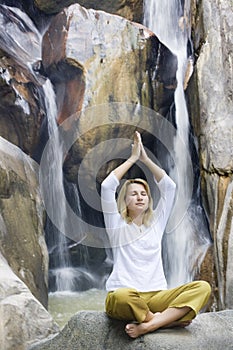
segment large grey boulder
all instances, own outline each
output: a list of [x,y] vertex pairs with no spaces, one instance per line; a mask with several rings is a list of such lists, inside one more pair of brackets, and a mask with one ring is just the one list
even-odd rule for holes
[[78,349],[93,350],[113,350],[117,349],[126,350],[180,350],[218,350],[223,348],[227,350],[233,349],[233,309],[215,313],[206,313],[198,315],[191,325],[184,329],[180,328],[163,330],[159,330],[153,333],[134,339],[129,338],[124,331],[124,322],[109,319],[103,312],[91,312],[82,311],[73,316],[60,333],[52,339],[35,344],[30,347],[30,350],[57,350],[61,349],[70,350]]
[[48,312],[32,294],[25,284],[15,275],[0,253],[0,333],[0,350],[25,350],[30,343],[40,340],[54,333],[58,332],[58,327]]

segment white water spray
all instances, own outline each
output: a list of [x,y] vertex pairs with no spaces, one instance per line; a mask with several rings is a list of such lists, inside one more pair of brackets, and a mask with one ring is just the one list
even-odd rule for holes
[[[191,281],[197,264],[201,262],[209,245],[209,239],[202,238],[201,246],[196,232],[185,204],[192,195],[193,172],[187,167],[188,162],[185,154],[181,154],[180,143],[181,139],[187,149],[189,149],[189,119],[184,92],[184,80],[188,62],[187,51],[187,46],[190,34],[189,18],[190,2],[187,0],[183,10],[180,0],[144,0],[144,23],[148,28],[154,32],[159,39],[177,58],[178,64],[176,77],[177,79],[177,87],[175,93],[175,101],[176,117],[177,135],[174,140],[174,150],[176,169],[182,185],[178,188],[179,196],[179,201],[173,211],[168,225],[166,239],[167,245],[165,255],[165,259],[169,261],[167,275],[169,287],[171,287]],[[176,178],[177,175],[170,173],[171,177]]]

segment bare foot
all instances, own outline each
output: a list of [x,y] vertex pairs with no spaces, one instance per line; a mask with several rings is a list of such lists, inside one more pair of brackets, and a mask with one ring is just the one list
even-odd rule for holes
[[132,323],[134,324],[127,324],[125,328],[126,333],[132,338],[136,338],[143,334],[147,333],[146,328],[143,326],[147,323],[136,324]]
[[153,317],[147,322],[137,323],[131,323],[126,325],[125,330],[128,335],[132,338],[136,338],[142,335],[147,333],[152,332],[160,328],[167,328],[182,327],[182,328],[186,327],[190,325],[192,321],[176,321],[164,326],[161,325],[160,317],[161,313],[157,312],[159,313],[155,313]]
[[156,313],[153,318],[149,321],[147,322],[143,322],[139,324],[137,323],[131,323],[126,325],[125,330],[128,335],[132,338],[136,338],[142,335],[155,330],[159,327],[157,323],[157,315],[161,313]]

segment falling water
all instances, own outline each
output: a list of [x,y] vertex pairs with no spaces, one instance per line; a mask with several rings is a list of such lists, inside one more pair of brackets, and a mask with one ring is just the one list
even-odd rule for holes
[[[47,116],[49,141],[43,154],[43,160],[40,167],[40,176],[44,179],[41,182],[41,188],[46,206],[49,210],[48,224],[46,228],[48,239],[50,258],[54,262],[50,268],[50,288],[52,292],[69,291],[79,291],[91,288],[101,288],[104,283],[105,276],[98,276],[89,270],[86,261],[88,254],[87,247],[83,246],[77,250],[76,255],[79,254],[79,258],[82,266],[77,266],[77,261],[75,265],[71,259],[71,250],[76,249],[83,238],[83,226],[75,221],[75,226],[72,225],[72,220],[70,216],[70,205],[77,216],[81,216],[81,208],[79,198],[79,194],[76,185],[69,183],[64,179],[63,170],[64,155],[66,147],[66,141],[62,132],[57,123],[57,114],[56,97],[51,83],[48,78],[43,87],[45,99],[45,104]],[[66,236],[67,228],[71,226],[75,235],[75,241]]]
[[[55,232],[55,240],[54,244],[58,250],[57,259],[58,259],[57,264],[60,268],[54,271],[57,288],[57,290],[71,290],[72,284],[72,272],[67,243],[67,238],[63,233],[65,232],[66,210],[66,204],[63,200],[64,196],[63,173],[62,169],[63,163],[63,156],[62,143],[59,136],[58,127],[56,120],[57,114],[56,97],[51,82],[47,79],[43,86],[48,125],[49,143],[49,147],[47,153],[49,167],[47,169],[43,169],[44,173],[47,172],[47,184],[49,191],[49,200],[53,209],[53,218],[56,218],[54,222],[59,222],[59,227],[62,232]],[[52,230],[56,230],[55,226]]]
[[[174,140],[174,155],[176,167],[176,173],[171,170],[170,175],[177,180],[177,173],[180,180],[180,186],[178,186],[179,200],[174,209],[170,218],[165,239],[166,250],[165,259],[169,262],[164,265],[170,271],[166,271],[169,286],[172,287],[192,280],[197,264],[201,262],[209,245],[209,237],[198,237],[193,223],[191,217],[193,211],[191,205],[188,209],[185,205],[188,201],[191,204],[193,177],[192,169],[188,166],[188,161],[185,154],[181,153],[180,145],[182,140],[182,142],[189,151],[189,135],[190,130],[188,113],[186,105],[184,90],[184,82],[186,70],[190,59],[187,55],[187,46],[190,39],[190,30],[189,19],[190,1],[185,1],[184,10],[180,0],[144,0],[144,24],[152,30],[163,44],[171,50],[173,54],[177,56],[178,65],[176,77],[177,79],[177,87],[175,93],[175,101],[176,119],[177,135]],[[190,156],[188,150],[187,155]]]

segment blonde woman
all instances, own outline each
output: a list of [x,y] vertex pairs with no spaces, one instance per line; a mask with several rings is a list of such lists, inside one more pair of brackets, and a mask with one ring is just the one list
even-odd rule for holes
[[[164,230],[172,207],[175,194],[175,184],[169,176],[147,156],[139,133],[136,131],[130,157],[113,171],[108,176],[102,183],[101,195],[105,224],[113,252],[113,268],[105,286],[108,292],[106,299],[106,313],[113,318],[127,321],[125,328],[126,333],[132,338],[151,332],[163,327],[188,326],[200,310],[208,301],[211,290],[209,284],[204,281],[196,281],[171,289],[167,289],[167,284],[164,273],[161,255],[161,243]],[[137,179],[127,180],[122,187],[116,204],[115,193],[120,181],[124,175],[138,160],[144,163],[151,172],[160,192],[160,198],[157,206],[154,210],[149,186],[145,180]]]

